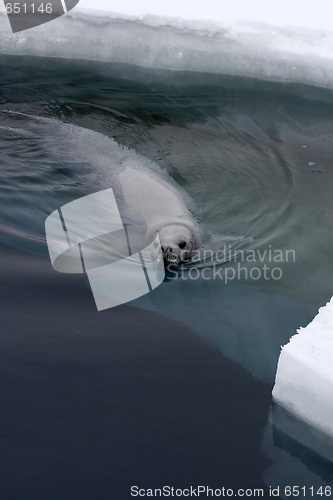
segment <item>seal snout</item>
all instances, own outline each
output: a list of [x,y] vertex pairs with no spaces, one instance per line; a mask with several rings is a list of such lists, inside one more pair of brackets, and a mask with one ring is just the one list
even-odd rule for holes
[[159,237],[165,265],[177,265],[183,262],[187,262],[191,256],[194,248],[196,248],[193,242],[193,236],[191,232],[187,227],[180,224],[171,224],[158,229]]
[[179,260],[179,256],[176,251],[171,245],[162,247],[163,257],[166,262],[171,263],[177,264]]

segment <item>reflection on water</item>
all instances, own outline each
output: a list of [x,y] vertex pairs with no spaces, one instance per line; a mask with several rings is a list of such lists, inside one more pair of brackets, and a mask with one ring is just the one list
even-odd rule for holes
[[279,488],[279,497],[284,498],[289,498],[289,487],[293,488],[298,485],[299,493],[302,498],[331,497],[333,489],[333,439],[324,433],[292,415],[277,403],[273,403],[263,436],[262,447],[264,454],[275,462],[265,471],[264,478],[265,483],[273,488]]
[[[115,149],[106,137],[94,135],[89,131],[99,132],[158,164],[162,175],[164,170],[177,182],[188,206],[200,223],[206,247],[218,251],[224,241],[231,241],[231,248],[241,251],[240,260],[211,265],[205,276],[200,273],[192,280],[189,265],[176,280],[174,274],[152,293],[133,302],[133,306],[154,311],[182,322],[207,342],[220,348],[224,355],[238,362],[256,377],[273,382],[280,349],[299,326],[305,326],[332,294],[333,192],[333,130],[331,118],[333,113],[333,93],[327,90],[294,84],[274,84],[239,78],[146,71],[128,67],[66,62],[15,58],[2,56],[0,109],[59,119],[59,126],[50,130],[46,124],[37,139],[31,135],[30,120],[22,120],[15,125],[5,112],[0,115],[0,150],[2,167],[0,172],[1,242],[36,253],[45,253],[44,223],[47,216],[62,205],[83,195],[103,188],[103,172],[114,167]],[[89,150],[80,158],[79,146],[66,149],[62,140],[64,128],[61,121],[80,126],[80,140],[89,144]],[[263,271],[263,266],[279,268],[278,279],[252,273],[253,267]],[[293,260],[273,258],[268,250],[286,255],[286,251],[293,251]],[[228,268],[235,270],[235,279],[226,280],[226,273],[233,274]],[[237,275],[238,263],[249,272]],[[275,465],[275,477],[286,472]],[[293,459],[294,468],[303,467]]]

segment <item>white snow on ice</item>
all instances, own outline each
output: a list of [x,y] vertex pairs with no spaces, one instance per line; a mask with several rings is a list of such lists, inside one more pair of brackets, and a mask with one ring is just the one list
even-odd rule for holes
[[6,14],[0,12],[0,53],[9,54],[80,59],[96,61],[135,64],[143,67],[173,70],[205,72],[252,77],[273,81],[306,83],[333,89],[333,31],[300,27],[294,28],[264,24],[260,22],[242,21],[224,22],[217,20],[190,20],[183,18],[152,15],[140,16],[79,9],[75,9],[66,15],[49,23],[13,35]]
[[283,347],[279,361],[273,393],[273,397],[277,402],[299,418],[333,436],[333,351],[333,299],[324,307],[320,308],[319,313],[307,327],[299,329],[297,334],[291,338],[289,343]]
[[150,14],[157,16],[166,16],[194,20],[210,20],[215,22],[224,23],[236,20],[261,22],[281,26],[294,26],[315,29],[332,29],[333,7],[331,0],[320,0],[316,2],[309,0],[231,0],[183,0],[179,1],[173,0],[166,2],[162,0],[140,0],[140,2],[132,0],[80,0],[79,7],[84,8],[96,9],[138,16],[143,16]]

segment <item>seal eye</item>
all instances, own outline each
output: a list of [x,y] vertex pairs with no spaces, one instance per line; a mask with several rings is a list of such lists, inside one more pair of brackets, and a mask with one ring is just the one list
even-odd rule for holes
[[186,242],[185,241],[181,241],[179,244],[179,248],[182,249],[184,249],[186,246]]

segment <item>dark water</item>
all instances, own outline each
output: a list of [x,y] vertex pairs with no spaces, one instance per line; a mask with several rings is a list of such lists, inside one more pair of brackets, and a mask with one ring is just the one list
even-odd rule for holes
[[[333,204],[332,137],[333,93],[327,90],[300,85],[264,83],[250,79],[148,71],[132,67],[1,56],[0,83],[0,192],[2,249],[4,329],[0,361],[5,375],[4,400],[4,441],[2,498],[130,498],[129,486],[155,487],[202,484],[246,488],[263,485],[261,478],[269,462],[259,450],[270,402],[270,392],[280,348],[300,325],[305,326],[332,295]],[[48,142],[34,141],[29,134],[29,119],[14,112],[53,118],[66,122],[98,132],[158,163],[192,198],[199,208],[200,225],[214,252],[214,260],[193,264],[195,269],[207,268],[206,278],[191,279],[188,267],[175,280],[176,272],[154,292],[118,309],[97,313],[84,279],[54,273],[48,260],[44,239],[44,220],[54,210],[84,193],[84,175],[91,162],[59,157],[57,135]],[[239,252],[237,261],[228,252],[216,266],[216,253],[221,247],[221,235],[232,237],[232,249]],[[238,277],[238,264],[244,269]],[[270,268],[264,276],[263,266]]]

